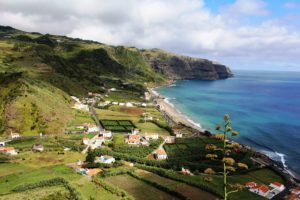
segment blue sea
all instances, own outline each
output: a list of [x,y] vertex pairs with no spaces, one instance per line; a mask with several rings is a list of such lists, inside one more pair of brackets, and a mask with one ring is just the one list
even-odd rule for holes
[[156,89],[158,93],[167,98],[169,102],[175,105],[177,109],[195,122],[201,124],[202,127],[213,132],[215,125],[222,122],[224,114],[229,114],[231,118],[233,128],[241,133],[234,140],[249,146],[268,155],[273,159],[281,162],[290,169],[300,174],[300,72],[273,72],[251,71],[234,71],[234,77],[227,79],[214,81],[186,80],[178,81],[169,86]]

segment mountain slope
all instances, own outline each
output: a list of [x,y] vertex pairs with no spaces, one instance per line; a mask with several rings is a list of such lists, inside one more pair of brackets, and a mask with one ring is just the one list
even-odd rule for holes
[[155,49],[149,50],[141,50],[133,47],[111,46],[96,42],[46,34],[24,32],[10,27],[0,26],[0,115],[0,134],[8,134],[10,130],[19,132],[24,135],[34,135],[41,131],[50,134],[61,134],[68,123],[74,116],[74,112],[71,108],[72,103],[69,97],[71,95],[82,97],[89,91],[101,93],[112,87],[119,88],[142,95],[146,88],[164,84],[175,79],[217,79],[231,77],[231,72],[226,66],[212,63],[211,61],[175,55],[164,51]]

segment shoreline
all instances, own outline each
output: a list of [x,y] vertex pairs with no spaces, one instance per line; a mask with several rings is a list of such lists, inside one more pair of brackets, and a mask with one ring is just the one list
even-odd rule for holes
[[[148,89],[152,99],[156,105],[158,105],[161,110],[162,107],[162,110],[165,114],[167,118],[171,118],[175,124],[181,124],[191,128],[192,129],[196,131],[194,132],[199,132],[203,133],[207,131],[206,129],[202,128],[201,124],[195,122],[187,116],[177,109],[175,105],[168,101],[170,99],[159,94],[155,89],[162,87],[166,87],[175,84],[175,81],[171,81],[168,85],[165,85],[158,87]],[[299,174],[291,169],[289,169],[285,162],[282,162],[275,160],[271,157],[262,151],[256,149],[252,147],[250,147],[250,149],[258,154],[262,159],[268,163],[267,167],[268,166],[272,168],[283,176],[289,181],[295,183],[300,183],[300,174]],[[246,145],[241,144],[245,149]],[[273,152],[276,153],[278,152]]]
[[153,89],[150,89],[149,91],[151,95],[154,100],[156,105],[159,106],[159,109],[164,112],[165,112],[166,115],[177,124],[181,124],[192,128],[197,130],[198,131],[203,132],[207,131],[201,126],[201,124],[195,122],[176,108],[176,106],[169,101],[169,98],[167,98],[161,95]]

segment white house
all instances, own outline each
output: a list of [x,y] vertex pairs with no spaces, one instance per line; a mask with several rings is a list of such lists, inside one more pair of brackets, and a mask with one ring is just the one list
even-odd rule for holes
[[159,135],[157,134],[151,134],[145,133],[144,138],[147,140],[152,140],[150,139],[155,140],[159,139]]
[[131,130],[131,134],[135,135],[138,134],[139,134],[139,129],[135,128]]
[[104,155],[100,156],[98,159],[97,158],[95,162],[103,163],[108,164],[114,163],[115,162],[115,158],[111,156],[106,155],[102,156]]
[[34,144],[32,148],[33,151],[37,151],[41,152],[44,151],[44,146],[41,144]]
[[167,154],[163,148],[156,150],[154,154],[154,155],[157,160],[163,160],[167,159]]
[[249,191],[250,191],[259,195],[265,197],[269,194],[270,190],[266,185],[258,185],[254,187],[249,189]]
[[141,105],[142,107],[146,107],[148,105],[146,103],[142,103]]
[[282,184],[278,182],[274,182],[269,185],[270,187],[275,189],[281,192],[282,191],[285,189],[285,186]]
[[84,145],[88,145],[90,141],[90,139],[88,138],[84,138],[83,137],[82,142]]
[[7,141],[0,141],[0,147],[3,146],[5,146],[6,142]]
[[18,133],[13,133],[11,130],[11,138],[13,139],[20,138],[20,134]]
[[144,121],[152,121],[153,119],[153,117],[151,116],[145,116],[144,119]]
[[118,105],[120,103],[116,102],[112,102],[113,105]]
[[111,138],[112,136],[112,132],[108,130],[102,130],[101,132],[100,130],[100,135],[101,135],[106,138]]
[[2,152],[6,154],[13,155],[17,155],[18,154],[14,148],[12,147],[0,147],[0,152]]
[[165,138],[165,143],[170,144],[175,143],[175,137],[173,136],[168,136],[166,137]]
[[177,131],[175,131],[175,137],[178,138],[182,138],[182,136],[183,136],[181,132]]
[[145,92],[144,95],[145,100],[149,101],[151,98],[151,96],[149,92]]
[[87,132],[90,133],[98,132],[99,131],[99,127],[93,124],[86,124],[85,127],[87,127]]
[[125,106],[125,103],[119,103],[119,106]]
[[80,102],[75,102],[74,106],[72,108],[79,110],[88,111],[89,111],[88,105],[84,104],[83,104]]
[[133,107],[133,104],[131,102],[127,102],[126,105],[126,107]]

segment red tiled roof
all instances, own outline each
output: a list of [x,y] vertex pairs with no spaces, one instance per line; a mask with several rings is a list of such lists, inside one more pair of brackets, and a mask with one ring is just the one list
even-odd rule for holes
[[129,135],[128,139],[131,140],[140,140],[140,135]]
[[252,182],[249,182],[245,183],[245,186],[251,188],[255,187],[257,184],[258,183]]
[[166,153],[164,149],[158,149],[157,151],[156,149],[156,154],[159,155],[166,155]]
[[277,182],[275,182],[271,183],[276,186],[281,187],[283,185],[281,183]]
[[268,192],[269,190],[269,188],[265,185],[261,185],[258,187],[258,191],[259,190],[264,193]]

